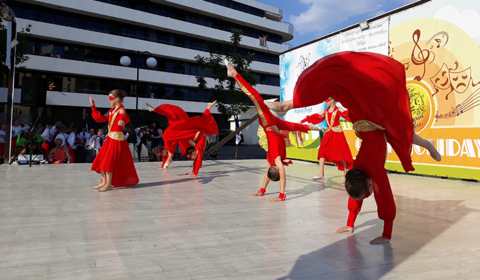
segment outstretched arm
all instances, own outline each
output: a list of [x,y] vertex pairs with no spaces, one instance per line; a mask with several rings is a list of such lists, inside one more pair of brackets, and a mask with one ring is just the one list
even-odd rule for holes
[[322,113],[319,113],[307,116],[306,118],[301,121],[301,123],[309,122],[310,123],[314,124],[318,124],[324,121],[325,119],[324,111],[320,112]]
[[286,184],[286,175],[284,166],[282,160],[281,156],[278,156],[275,160],[275,165],[278,169],[280,177],[279,184],[280,182],[280,192],[279,197],[271,199],[268,201],[275,202],[280,201],[284,201],[286,196],[285,194]]
[[262,186],[257,193],[254,193],[250,195],[252,196],[263,196],[270,181],[269,177],[268,176],[268,171],[271,166],[270,163],[268,163],[267,172],[266,172],[264,180]]
[[91,95],[90,98],[90,102],[92,110],[92,117],[95,121],[99,123],[106,122],[108,121],[108,113],[104,115],[101,114],[96,108],[95,103]]

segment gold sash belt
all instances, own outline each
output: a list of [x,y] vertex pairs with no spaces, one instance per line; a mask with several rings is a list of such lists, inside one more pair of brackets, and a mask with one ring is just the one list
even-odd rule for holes
[[361,140],[362,138],[359,132],[365,132],[377,130],[385,130],[385,128],[370,121],[366,120],[359,120],[353,124],[353,128],[355,131],[355,133]]
[[117,132],[111,131],[106,135],[109,137],[115,140],[120,141],[124,141],[125,139],[125,134],[124,136],[123,132]]
[[338,133],[343,132],[343,127],[342,129],[341,125],[337,125],[339,126],[331,127],[327,127],[326,131],[324,132],[326,133],[330,131],[330,130],[334,130],[333,131]]

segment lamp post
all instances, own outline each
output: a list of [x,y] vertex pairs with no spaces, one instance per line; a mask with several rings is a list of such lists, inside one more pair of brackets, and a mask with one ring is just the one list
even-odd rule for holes
[[0,0],[0,15],[4,20],[8,22],[7,26],[8,30],[7,35],[7,47],[6,64],[9,68],[8,83],[7,104],[6,115],[6,127],[5,152],[4,163],[7,164],[12,155],[11,154],[12,130],[13,108],[13,95],[14,87],[15,67],[16,45],[18,45],[18,41],[16,39],[16,27],[15,14],[12,9],[8,5],[6,0]]
[[[138,121],[138,99],[139,79],[140,59],[143,57],[148,57],[146,60],[146,65],[151,68],[154,68],[157,64],[157,62],[155,58],[153,58],[150,52],[146,51],[140,52],[142,51],[132,51],[130,50],[126,52],[129,53],[133,54],[133,55],[135,59],[135,64],[137,69],[137,73],[136,90],[135,89],[136,95],[136,116]],[[128,67],[131,63],[132,59],[128,56],[122,56],[120,59],[120,65]]]

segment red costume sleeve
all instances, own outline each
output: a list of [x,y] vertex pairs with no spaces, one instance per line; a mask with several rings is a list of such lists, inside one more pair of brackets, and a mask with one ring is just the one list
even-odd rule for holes
[[363,204],[363,200],[356,200],[350,197],[349,196],[348,202],[348,206],[349,214],[347,222],[347,226],[352,227],[353,229],[355,221],[357,217],[357,216],[361,209]]
[[300,122],[303,122],[301,123],[308,122],[314,124],[318,124],[324,121],[325,119],[325,115],[315,114],[308,116]]
[[197,143],[195,147],[195,149],[198,153],[198,154],[194,161],[193,166],[193,170],[192,172],[196,175],[198,175],[198,173],[201,167],[202,167],[203,157],[204,152],[206,144],[206,138],[203,134],[201,135],[200,135]]
[[338,115],[348,121],[351,122],[349,115],[348,110],[343,111],[345,112],[338,111],[337,114]]
[[126,123],[124,125],[128,124],[130,121],[129,117],[126,113],[124,114],[120,114],[120,112],[117,116],[116,120],[117,122],[121,120],[122,120]]
[[[383,132],[379,130],[368,132],[361,132],[363,139],[360,149],[353,166],[359,169],[364,170],[367,175],[371,177],[374,185],[374,195],[378,210],[378,217],[382,220],[384,220],[384,230],[382,235],[384,238],[391,239],[393,224],[396,214],[396,208],[393,195],[387,174],[384,167],[386,151],[386,144]],[[361,208],[361,203],[355,200],[350,198],[348,208],[350,212],[347,226],[353,226],[356,216]]]
[[290,122],[277,118],[276,122],[276,126],[277,126],[279,130],[296,131],[301,131],[306,133],[310,130],[308,126],[308,125]]
[[92,112],[92,117],[96,122],[100,123],[104,122],[108,122],[109,119],[108,116],[105,116],[103,115],[97,110],[95,106],[91,106]]

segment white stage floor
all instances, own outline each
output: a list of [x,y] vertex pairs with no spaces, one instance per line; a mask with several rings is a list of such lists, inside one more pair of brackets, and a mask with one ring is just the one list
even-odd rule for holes
[[271,183],[265,197],[251,197],[261,186],[267,164],[265,160],[243,160],[239,161],[205,161],[198,178],[189,178],[183,174],[191,171],[191,162],[174,162],[168,171],[156,171],[157,163],[136,163],[140,183],[137,187],[100,193],[91,188],[100,180],[87,164],[33,166],[0,166],[0,279],[265,279],[480,279],[480,184],[396,174],[389,175],[397,205],[397,213],[391,243],[384,245],[368,245],[370,240],[382,234],[383,223],[377,216],[374,197],[366,200],[353,234],[336,234],[335,230],[347,223],[347,195],[343,188],[343,173],[332,167],[326,167],[327,179],[323,182],[314,182],[310,178],[319,172],[316,164],[297,162],[287,168],[287,201],[274,203],[267,200],[278,196],[279,183]]

